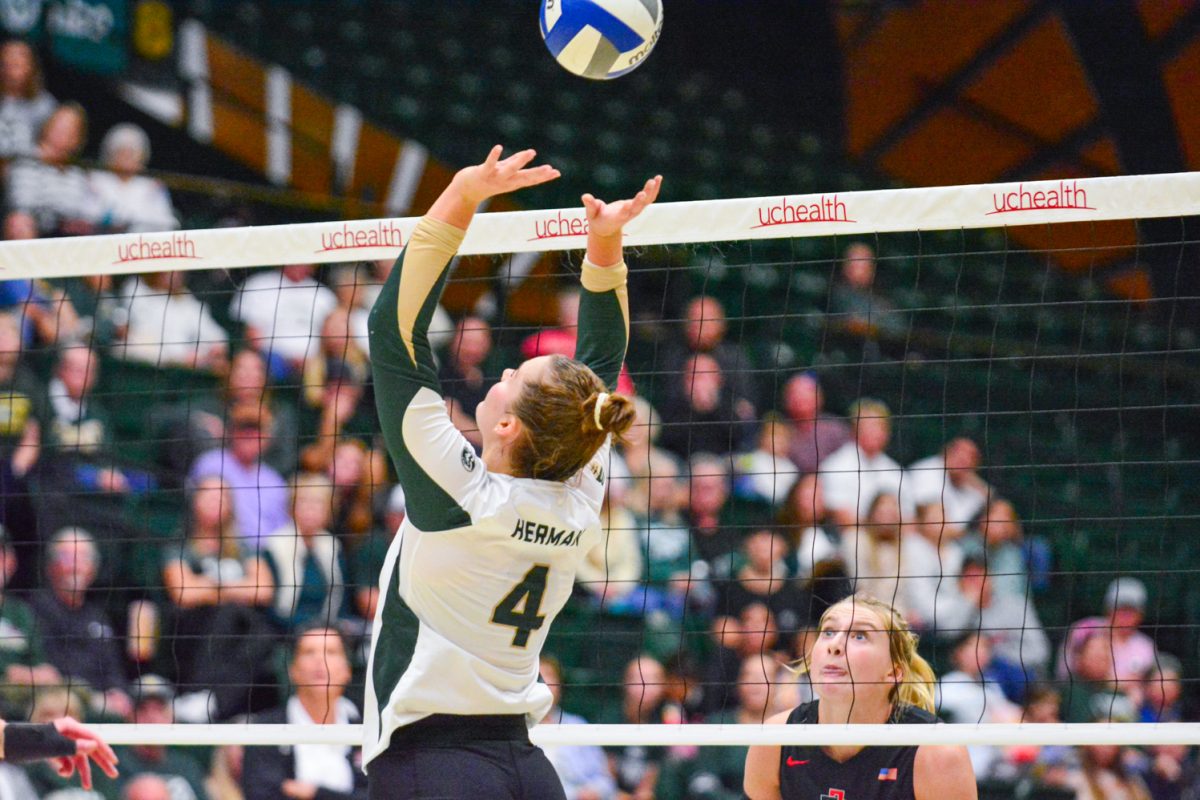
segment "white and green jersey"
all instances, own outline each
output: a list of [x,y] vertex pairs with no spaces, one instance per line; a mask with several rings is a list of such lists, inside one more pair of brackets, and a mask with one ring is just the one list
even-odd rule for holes
[[[538,681],[538,657],[552,622],[571,594],[577,567],[588,551],[602,541],[599,514],[605,489],[607,444],[584,470],[566,483],[491,474],[448,417],[426,333],[453,258],[466,231],[425,217],[396,263],[370,315],[370,339],[376,400],[383,433],[406,496],[407,516],[388,552],[380,578],[381,596],[374,624],[366,688],[364,762],[386,750],[394,730],[431,714],[524,714],[531,727],[551,708],[550,691]],[[625,264],[602,269],[584,262],[577,354],[609,387],[615,386],[629,336]]]

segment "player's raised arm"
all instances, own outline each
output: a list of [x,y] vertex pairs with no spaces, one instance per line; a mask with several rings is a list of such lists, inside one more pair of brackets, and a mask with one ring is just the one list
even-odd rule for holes
[[623,227],[657,199],[662,180],[661,175],[651,179],[633,198],[607,203],[587,193],[582,198],[589,224],[587,251],[581,275],[583,290],[580,302],[578,340],[576,357],[591,368],[611,390],[615,387],[627,346],[629,331],[629,311],[626,285],[627,267],[623,261]]
[[462,512],[454,501],[457,487],[445,484],[446,464],[460,464],[461,438],[445,411],[434,359],[427,332],[448,276],[448,265],[456,253],[479,204],[487,198],[554,179],[560,173],[548,165],[528,167],[536,152],[527,149],[501,160],[501,146],[495,146],[483,163],[460,170],[421,220],[385,282],[368,320],[376,403],[384,439],[405,491],[421,502],[410,503],[411,512],[426,530],[443,530],[463,523]]

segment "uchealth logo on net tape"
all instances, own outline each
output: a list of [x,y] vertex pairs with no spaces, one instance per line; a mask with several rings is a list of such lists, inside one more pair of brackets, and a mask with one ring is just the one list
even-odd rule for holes
[[577,214],[568,214],[561,211],[555,212],[553,216],[534,221],[534,236],[527,241],[562,238],[587,235],[589,228],[588,222],[582,210]]
[[354,250],[362,248],[403,248],[405,243],[403,230],[398,224],[388,221],[380,221],[375,223],[353,225],[348,223],[335,230],[322,233],[318,252],[324,252]]
[[1078,181],[1059,181],[1027,185],[1020,182],[1015,189],[993,193],[993,209],[987,215],[1039,210],[1095,210],[1088,202],[1087,192],[1079,186]]
[[758,224],[751,226],[755,229],[775,226],[814,223],[851,223],[856,221],[848,216],[847,203],[836,194],[830,195],[821,195],[792,199],[785,196],[778,201],[758,206]]
[[199,260],[204,257],[198,255],[195,241],[185,232],[155,236],[140,235],[134,240],[117,244],[117,258],[114,264],[121,264],[135,262],[149,262],[163,260]]

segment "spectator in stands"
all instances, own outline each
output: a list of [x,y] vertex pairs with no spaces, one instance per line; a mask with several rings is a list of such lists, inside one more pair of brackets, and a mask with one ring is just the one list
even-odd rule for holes
[[[594,746],[547,746],[543,749],[562,782],[567,800],[616,800],[616,784],[609,770],[608,761],[602,748]],[[562,710],[563,681],[561,665],[551,656],[543,654],[539,662],[539,673],[542,681],[550,690],[553,700],[552,708],[543,719],[541,724],[587,724],[587,720],[580,716]]]
[[730,493],[729,461],[706,452],[696,452],[690,459],[689,468],[687,517],[696,556],[713,565],[739,548],[743,532],[730,525],[724,517]]
[[[326,800],[367,800],[367,778],[361,769],[360,748],[342,745],[304,744],[284,747],[246,747],[242,770],[242,784],[245,800],[321,799]],[[315,623],[300,628],[295,635],[288,671],[293,693],[284,706],[257,716],[255,722],[265,724],[316,725],[344,725],[360,722],[359,710],[344,695],[351,678],[351,669],[344,640],[335,628]]]
[[780,630],[780,649],[788,649],[796,633],[808,620],[806,598],[791,577],[785,560],[788,554],[786,540],[777,532],[766,527],[751,532],[745,539],[742,550],[743,564],[730,579],[717,583],[716,614],[739,620],[748,606],[758,603],[766,605],[772,613]]
[[57,101],[44,89],[41,68],[34,50],[27,41],[11,39],[0,45],[0,160],[7,161],[15,158],[36,156],[38,134],[57,106]]
[[0,644],[0,681],[4,684],[0,689],[0,708],[5,719],[13,719],[14,712],[22,714],[29,701],[28,688],[60,683],[61,676],[57,669],[46,662],[41,634],[36,625],[33,611],[25,602],[5,591],[18,566],[17,553],[8,538],[7,531],[0,524]]
[[467,316],[457,322],[454,329],[454,336],[440,365],[439,378],[455,425],[474,446],[480,447],[482,442],[475,418],[476,407],[483,401],[492,382],[486,371],[487,363],[492,347],[491,329],[487,322],[477,317]]
[[[656,797],[660,800],[739,800],[744,797],[742,787],[747,748],[743,746],[707,746],[700,748],[692,757],[667,759],[658,778]],[[706,719],[707,723],[724,724],[760,725],[770,717],[793,705],[788,690],[793,679],[770,654],[756,653],[745,658],[740,665],[736,687],[737,708],[718,713]]]
[[83,681],[99,694],[92,700],[98,711],[128,719],[134,709],[125,688],[125,677],[120,648],[111,624],[98,604],[89,599],[88,594],[100,565],[100,556],[94,538],[86,531],[78,527],[61,529],[47,543],[45,563],[48,585],[35,594],[31,603],[45,647],[48,662],[69,678]]
[[876,255],[873,246],[864,242],[856,242],[849,245],[844,252],[841,267],[841,280],[833,289],[829,309],[830,313],[836,315],[836,320],[840,327],[857,336],[872,336],[881,329],[895,329],[894,306],[889,300],[875,291]]
[[1146,671],[1138,695],[1141,701],[1138,722],[1182,722],[1183,668],[1178,658],[1166,653],[1159,653],[1157,662]]
[[866,518],[869,507],[879,494],[899,495],[904,470],[885,452],[891,436],[890,410],[881,400],[861,399],[851,406],[849,414],[854,438],[822,461],[820,469],[826,505],[833,520],[840,528],[853,528]]
[[706,661],[702,672],[700,708],[708,715],[733,709],[737,703],[737,679],[744,660],[755,655],[768,654],[782,662],[792,658],[791,637],[786,642],[782,640],[776,618],[766,603],[760,599],[742,607],[738,616],[720,616],[715,619],[712,630],[717,649]]
[[1144,583],[1136,577],[1123,576],[1111,581],[1104,596],[1105,617],[1086,617],[1074,623],[1068,632],[1064,645],[1064,652],[1068,655],[1059,663],[1058,678],[1066,678],[1076,667],[1070,656],[1074,644],[1092,629],[1101,629],[1109,633],[1112,650],[1110,656],[1114,672],[1113,677],[1121,691],[1136,693],[1141,677],[1158,661],[1158,651],[1153,639],[1139,629],[1144,619],[1147,592]]
[[643,612],[644,587],[641,580],[644,570],[638,520],[628,507],[629,481],[610,481],[601,512],[601,524],[605,534],[603,541],[589,552],[576,571],[576,585],[582,589],[604,609],[610,612],[637,615]]
[[902,502],[905,509],[918,513],[925,508],[936,504],[942,507],[946,530],[961,534],[984,508],[988,501],[990,488],[979,475],[980,453],[975,443],[967,437],[958,437],[947,443],[941,453],[913,462],[905,472]]
[[[1009,762],[1027,765],[1028,771],[1040,784],[1051,787],[1069,787],[1072,775],[1078,768],[1078,749],[1068,745],[1025,745],[1009,748]],[[1061,724],[1061,697],[1055,689],[1046,685],[1033,684],[1027,693],[1022,713],[1022,722],[1036,724]]]
[[[649,655],[639,655],[627,664],[623,677],[624,690],[621,708],[597,721],[612,724],[679,724],[684,722],[683,707],[669,698],[667,671],[661,663]],[[649,800],[654,797],[655,788],[662,762],[666,755],[666,748],[628,745],[607,748],[611,772],[614,776],[619,792],[633,800]]]
[[1082,636],[1069,642],[1068,656],[1074,667],[1063,688],[1063,716],[1065,722],[1091,722],[1100,719],[1107,721],[1134,721],[1136,714],[1136,707],[1129,697],[1118,690],[1114,678],[1111,653],[1111,637],[1108,630],[1099,628],[1087,628]]
[[661,606],[677,619],[682,617],[695,552],[692,537],[683,514],[686,501],[685,486],[680,479],[678,462],[668,455],[653,455],[647,477],[642,480],[636,496],[643,497],[630,505],[637,518],[639,544],[644,562],[648,611]]
[[[685,307],[682,345],[669,346],[662,359],[662,368],[672,373],[687,369],[689,360],[699,354],[707,354],[715,360],[724,378],[725,390],[734,419],[748,423],[757,417],[759,400],[751,362],[743,347],[727,340],[728,326],[724,305],[715,297],[701,295],[693,298]],[[671,401],[676,404],[686,402],[686,391],[681,395],[675,394]]]
[[59,463],[57,487],[116,494],[141,493],[152,487],[154,483],[148,473],[140,470],[123,470],[117,465],[119,460],[111,435],[108,412],[102,398],[92,394],[100,373],[100,362],[95,352],[85,346],[75,345],[60,350],[57,366],[47,389],[52,416],[48,439],[54,450],[52,460]]
[[304,362],[304,397],[310,408],[319,413],[316,441],[300,453],[300,467],[309,471],[320,471],[328,468],[339,437],[354,417],[370,405],[362,403],[369,377],[368,361],[365,355],[357,348],[349,334],[349,317],[345,308],[337,307],[328,314],[322,327],[319,351]]
[[98,203],[101,225],[111,231],[138,233],[175,230],[180,227],[166,187],[160,180],[143,175],[150,157],[150,140],[143,128],[131,123],[119,123],[108,131],[100,145],[100,157],[105,170],[91,172],[89,176],[90,189]]
[[198,454],[208,450],[220,448],[228,435],[229,413],[236,407],[263,407],[270,411],[268,443],[262,459],[281,474],[289,474],[296,469],[299,426],[295,405],[277,395],[268,384],[267,366],[264,357],[252,348],[241,348],[234,353],[222,378],[220,393],[191,398],[180,407],[167,410],[162,414],[162,424],[168,427],[162,438],[175,442],[184,438],[189,446],[175,449],[181,452],[181,456],[170,455],[169,461],[177,472],[185,474]]
[[1200,758],[1194,748],[1184,745],[1161,744],[1148,746],[1132,757],[1133,765],[1132,769],[1145,784],[1150,798],[1157,800],[1192,800],[1200,786]]
[[291,631],[311,622],[332,625],[344,614],[346,579],[343,553],[339,542],[328,530],[332,499],[332,486],[327,476],[316,473],[298,473],[291,482],[291,499],[292,519],[263,540],[263,555],[276,587],[272,610],[275,622],[284,630]]
[[902,552],[902,528],[899,501],[894,494],[883,492],[876,496],[870,506],[864,523],[857,527],[843,530],[841,545],[842,560],[853,583],[854,592],[868,594],[878,598],[884,598],[899,609],[907,618],[909,611],[906,606],[908,598],[904,591]]
[[354,607],[364,620],[374,620],[379,597],[378,583],[390,544],[406,515],[406,498],[402,487],[398,483],[388,491],[382,526],[375,529],[359,543],[353,552],[348,567],[351,584],[355,586]]
[[245,748],[241,745],[222,745],[214,750],[211,767],[205,785],[210,800],[244,800],[244,795],[241,787]]
[[263,537],[289,523],[287,482],[276,470],[261,459],[267,446],[272,420],[269,410],[259,403],[235,405],[230,411],[226,433],[227,443],[224,449],[206,451],[195,461],[189,473],[190,480],[197,483],[204,478],[215,476],[222,478],[232,491],[235,514],[244,545],[253,549]]
[[36,157],[18,159],[10,166],[6,206],[8,215],[5,221],[6,238],[31,238],[59,235],[76,235],[92,233],[100,221],[99,205],[90,189],[86,172],[74,163],[86,142],[87,114],[77,103],[67,103],[57,107],[40,129]]
[[[636,481],[643,479],[648,475],[652,459],[659,459],[670,456],[657,445],[662,432],[662,418],[646,398],[639,396],[634,398],[636,417],[634,425],[630,428],[620,449],[621,454],[630,474],[631,480]],[[619,476],[612,475],[610,483]]]
[[378,452],[370,450],[360,439],[344,437],[335,442],[332,458],[323,470],[329,478],[333,488],[332,516],[329,529],[349,543],[355,543],[368,532],[374,521],[374,509],[376,490],[383,482],[387,469]]
[[159,775],[154,773],[144,773],[128,781],[121,792],[121,800],[173,800],[169,783]]
[[[1126,766],[1126,758],[1130,753],[1129,749],[1120,745],[1090,745],[1081,747],[1080,757],[1081,769],[1073,774],[1071,782],[1076,790],[1076,800],[1151,800],[1151,796],[1143,780]],[[1103,716],[1094,721],[1103,721]]]
[[816,565],[824,561],[839,560],[841,556],[840,539],[835,539],[829,527],[824,524],[827,517],[822,486],[818,473],[807,473],[798,480],[789,493],[779,517],[782,528],[792,545],[796,556],[798,578],[807,579],[812,576]]
[[45,397],[37,379],[20,363],[22,354],[20,324],[17,318],[7,313],[0,313],[0,523],[7,527],[21,561],[14,583],[19,588],[31,587],[35,582],[37,558],[35,553],[25,550],[36,546],[36,532],[29,479],[40,458],[43,428],[49,418]]
[[115,355],[157,366],[219,371],[227,367],[228,335],[215,321],[206,305],[192,294],[186,284],[185,273],[181,271],[168,271],[137,276],[126,282],[120,293],[127,321],[121,344],[114,346]]
[[991,500],[978,521],[975,530],[970,531],[962,540],[964,552],[972,557],[986,559],[998,592],[1024,597],[1031,589],[1044,590],[1049,587],[1050,553],[1048,543],[1037,537],[1027,537],[1013,503],[998,497]]
[[[579,300],[579,292],[577,288],[568,288],[558,293],[558,317],[559,327],[551,329],[540,329],[522,341],[520,347],[522,358],[527,360],[542,355],[562,355],[573,358],[575,354],[578,328]],[[617,391],[631,397],[635,395],[635,388],[626,366],[622,365],[618,378]]]
[[185,415],[190,456],[182,465],[181,473],[186,473],[197,453],[219,448],[226,438],[229,411],[237,407],[251,408],[258,405],[271,411],[268,449],[263,454],[263,460],[281,474],[285,475],[295,470],[301,423],[296,418],[296,404],[276,394],[266,380],[266,361],[257,349],[242,348],[234,353],[227,370],[222,376],[220,395],[207,395],[190,399],[174,414],[167,414],[168,423],[178,425],[179,413]]
[[[954,669],[941,677],[936,688],[936,707],[940,716],[952,723],[973,725],[998,723],[1015,724],[1022,720],[1022,709],[1007,699],[999,687],[987,680],[985,671],[991,659],[991,645],[988,637],[977,631],[966,631],[952,644],[951,659]],[[1000,748],[992,746],[972,746],[968,748],[976,778],[987,779],[1003,761],[1003,754]]]
[[330,284],[336,296],[339,306],[348,312],[350,333],[354,343],[362,353],[369,358],[370,352],[368,330],[368,321],[370,306],[366,302],[372,277],[367,267],[362,264],[344,264],[331,271]]
[[312,264],[298,264],[255,273],[245,280],[231,302],[230,317],[245,324],[245,339],[266,356],[270,375],[276,379],[294,379],[302,374],[305,360],[318,351],[317,341],[327,316],[339,305],[333,291],[314,280]]
[[[171,800],[202,800],[206,797],[204,768],[193,754],[194,749],[151,744],[141,744],[115,748],[120,760],[121,776],[117,784],[126,792],[138,776],[154,775],[166,782]],[[142,676],[132,687],[135,704],[132,722],[144,725],[169,725],[175,722],[173,707],[175,692],[170,683],[160,676],[151,674]]]
[[[239,538],[230,488],[217,476],[202,478],[191,488],[189,508],[183,528],[167,548],[163,560],[162,581],[173,610],[168,617],[179,684],[194,692],[212,692],[202,701],[188,699],[187,721],[205,721],[211,704],[214,717],[224,719],[245,710],[248,677],[259,672],[273,650],[272,633],[265,616],[274,598],[275,583],[263,557],[253,551],[245,552]],[[192,705],[199,706],[193,715]]]
[[[902,566],[904,604],[907,610],[905,616],[914,628],[927,631],[935,629],[941,621],[940,610],[947,603],[953,603],[960,599],[955,587],[964,559],[963,549],[959,541],[963,529],[946,524],[940,503],[935,502],[918,507],[916,525],[906,528],[903,537]],[[989,561],[989,573],[994,565]]]
[[52,282],[62,293],[65,302],[58,304],[57,309],[71,309],[75,316],[75,329],[71,332],[65,331],[65,314],[56,314],[56,320],[61,331],[59,339],[85,341],[93,347],[105,350],[116,340],[118,329],[125,325],[125,312],[114,292],[114,275],[104,274],[64,279]]
[[687,357],[683,369],[677,376],[681,390],[681,397],[664,407],[663,417],[665,424],[661,437],[661,446],[685,460],[693,453],[702,451],[717,454],[725,454],[741,447],[750,426],[735,418],[725,373],[718,362],[711,354],[702,353]]
[[763,419],[758,435],[755,449],[737,456],[734,461],[735,477],[733,486],[734,492],[738,497],[762,504],[774,509],[783,505],[790,491],[799,477],[799,473],[789,456],[791,441],[791,428],[777,413],[769,412]]
[[995,653],[1006,661],[1020,666],[1030,678],[1045,676],[1050,657],[1049,641],[1032,602],[1025,598],[995,592],[985,562],[975,559],[965,559],[958,582],[960,598],[939,607],[937,623],[942,634],[952,636],[967,630],[980,630],[989,634]]
[[789,456],[799,471],[804,474],[817,472],[819,466],[826,457],[837,451],[852,439],[851,427],[842,419],[824,411],[824,394],[816,373],[805,371],[792,376],[784,386],[783,399],[783,408],[792,427]]

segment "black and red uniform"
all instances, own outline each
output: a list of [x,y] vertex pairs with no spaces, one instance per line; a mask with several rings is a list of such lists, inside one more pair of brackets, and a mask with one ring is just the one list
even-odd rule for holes
[[[780,769],[780,787],[783,800],[915,800],[914,785],[914,766],[918,745],[866,747],[845,762],[834,761],[818,746],[786,746],[781,746]],[[888,723],[915,724],[937,723],[937,718],[924,710],[908,705],[900,705]],[[787,719],[787,724],[818,724],[818,700],[796,707]]]

